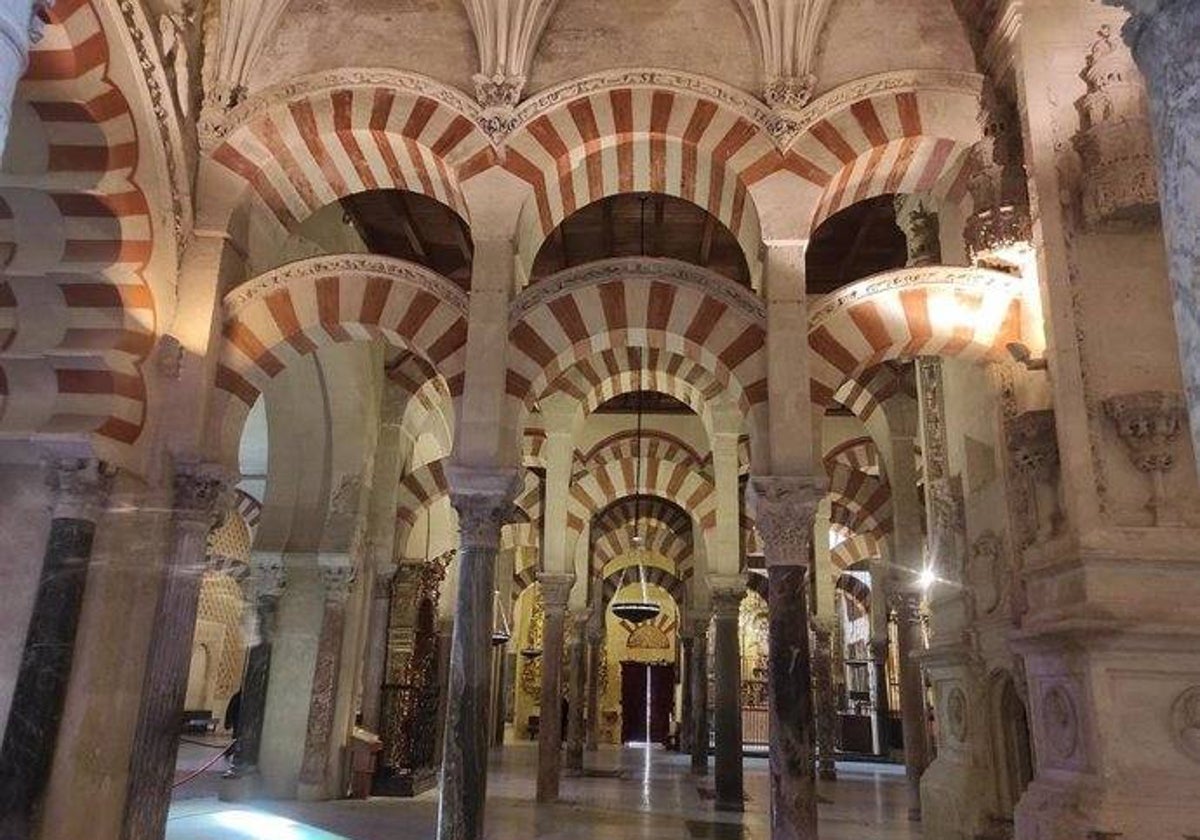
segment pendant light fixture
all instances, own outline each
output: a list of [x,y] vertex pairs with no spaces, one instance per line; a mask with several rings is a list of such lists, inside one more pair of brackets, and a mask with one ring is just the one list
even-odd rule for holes
[[494,594],[494,615],[492,637],[491,642],[494,647],[500,647],[508,643],[512,635],[510,625],[501,601],[499,589],[495,589]]

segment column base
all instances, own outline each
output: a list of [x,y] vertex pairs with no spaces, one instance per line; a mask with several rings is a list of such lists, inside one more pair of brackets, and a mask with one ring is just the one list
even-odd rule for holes
[[378,774],[372,779],[371,795],[382,797],[412,798],[435,788],[438,782],[436,769],[428,768],[415,772]]
[[1017,806],[1015,818],[1017,840],[1036,840],[1041,837],[1059,840],[1108,840],[1112,838],[1135,838],[1139,840],[1178,840],[1195,836],[1200,828],[1200,801],[1193,795],[1165,796],[1144,791],[1119,793],[1078,783],[1034,780]]
[[218,788],[218,799],[223,802],[243,802],[262,797],[264,793],[264,787],[261,775],[256,768],[240,772],[235,775],[227,774],[222,776]]

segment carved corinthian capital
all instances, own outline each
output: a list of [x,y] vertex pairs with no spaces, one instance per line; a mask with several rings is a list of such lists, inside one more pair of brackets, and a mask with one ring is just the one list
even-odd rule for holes
[[755,39],[763,69],[763,98],[772,108],[779,112],[798,111],[808,104],[816,86],[814,71],[818,43],[832,0],[738,0],[738,5]]
[[1156,525],[1177,524],[1180,519],[1170,503],[1164,484],[1164,474],[1173,467],[1175,442],[1188,423],[1183,395],[1174,392],[1144,391],[1135,393],[1110,397],[1103,402],[1105,412],[1114,424],[1118,435],[1127,448],[1132,461],[1139,470],[1150,474],[1153,488],[1149,508],[1154,512]]
[[512,519],[512,500],[520,485],[520,472],[516,470],[480,470],[450,465],[446,470],[451,492],[451,502],[458,515],[460,532],[460,549],[480,548],[495,551],[499,549],[500,528]]
[[173,494],[174,514],[176,521],[208,530],[220,523],[233,504],[233,478],[226,469],[218,464],[193,461],[182,461],[176,464],[173,482]]
[[116,470],[105,462],[94,459],[66,457],[50,457],[48,461],[47,484],[52,494],[52,518],[95,521],[102,512],[113,483]]
[[756,499],[756,525],[765,545],[765,558],[768,566],[794,566],[808,564],[810,542],[817,508],[825,493],[824,484],[811,477],[787,477],[761,476],[751,479],[751,487]]
[[477,100],[486,109],[510,113],[520,101],[538,42],[558,0],[463,0],[476,40],[480,58],[480,71],[473,77]]

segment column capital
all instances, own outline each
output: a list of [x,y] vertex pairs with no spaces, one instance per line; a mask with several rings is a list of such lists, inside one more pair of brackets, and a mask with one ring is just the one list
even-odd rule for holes
[[520,471],[516,469],[482,469],[451,465],[445,471],[451,491],[451,502],[459,516],[460,548],[478,548],[498,550],[501,527],[509,521],[511,514],[511,503],[520,485]]
[[277,553],[270,554],[256,554],[252,556],[249,571],[249,588],[256,600],[277,599],[282,595],[286,587],[287,580],[286,563],[283,556]]
[[399,567],[394,563],[387,563],[383,564],[378,564],[375,568],[372,596],[376,599],[388,599],[391,595],[392,584]]
[[188,460],[178,460],[175,465],[173,480],[173,514],[177,522],[207,531],[219,523],[232,504],[233,477],[225,467],[217,463]]
[[560,615],[566,612],[570,592],[574,584],[575,578],[572,574],[552,573],[538,573],[538,581],[540,585],[543,598],[545,614],[555,613]]
[[68,457],[47,456],[47,484],[52,494],[52,517],[58,519],[76,519],[94,522],[101,514],[117,471],[111,465],[97,459]]
[[765,545],[765,557],[768,566],[807,566],[810,541],[817,509],[826,492],[825,483],[813,476],[758,476],[751,479],[751,487],[756,499],[756,525]]
[[321,580],[325,593],[326,602],[343,603],[350,597],[357,579],[357,570],[353,564],[339,559],[332,560],[319,559],[318,564]]
[[735,619],[739,616],[741,603],[745,596],[747,589],[744,580],[736,578],[713,577],[710,583],[714,617],[718,619]]
[[892,608],[896,610],[898,618],[901,622],[908,621],[915,621],[919,619],[923,597],[922,593],[909,587],[897,587],[892,591],[888,593],[889,603]]

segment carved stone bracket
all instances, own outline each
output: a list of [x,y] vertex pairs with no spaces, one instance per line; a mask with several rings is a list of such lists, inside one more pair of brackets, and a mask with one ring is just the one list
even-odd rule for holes
[[817,508],[825,493],[825,485],[814,477],[785,477],[762,476],[751,478],[751,488],[756,497],[756,524],[765,545],[765,555],[768,566],[787,566],[808,565],[809,551]]
[[218,464],[189,461],[181,461],[176,465],[173,483],[173,493],[174,515],[177,522],[201,528],[206,532],[217,525],[233,505],[233,478],[224,467]]
[[52,494],[52,518],[87,520],[94,522],[101,515],[117,471],[105,462],[94,459],[50,456],[48,460],[47,484]]
[[1058,493],[1059,461],[1054,414],[1053,410],[1036,410],[1018,414],[1006,423],[1007,444],[1013,469],[1026,483],[1029,502],[1027,506],[1029,520],[1024,525],[1021,541],[1022,548],[1038,541],[1043,541],[1057,535],[1062,527],[1063,515]]
[[1019,115],[1013,97],[988,84],[984,90],[980,119],[984,139],[971,148],[967,165],[972,170],[967,185],[973,200],[973,212],[966,223],[963,235],[972,264],[1013,272],[1032,247],[1032,226],[1024,165]]
[[253,598],[258,599],[276,599],[281,597],[286,588],[287,580],[286,564],[281,554],[255,554],[251,560],[249,570],[249,588]]
[[1126,446],[1133,464],[1140,470],[1150,474],[1153,482],[1153,494],[1149,505],[1155,514],[1157,524],[1174,524],[1177,520],[1168,500],[1163,481],[1165,473],[1173,467],[1175,444],[1187,423],[1186,408],[1182,394],[1160,391],[1145,391],[1111,397],[1103,401],[1105,412],[1114,424],[1118,435]]
[[815,67],[818,42],[832,0],[738,0],[738,5],[755,38],[764,74],[763,98],[772,108],[784,113],[801,111],[809,102],[816,86]]

